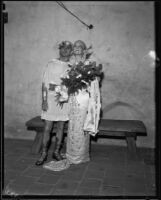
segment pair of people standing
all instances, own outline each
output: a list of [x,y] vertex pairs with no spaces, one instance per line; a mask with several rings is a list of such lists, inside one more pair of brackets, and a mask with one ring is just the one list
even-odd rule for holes
[[63,137],[63,130],[65,122],[69,120],[67,139],[66,150],[65,156],[69,163],[73,164],[77,164],[82,162],[86,162],[90,160],[89,150],[90,140],[90,134],[96,134],[97,132],[99,118],[100,108],[100,100],[99,83],[97,78],[88,85],[86,89],[79,90],[77,94],[69,96],[68,101],[64,102],[62,109],[55,100],[56,91],[56,87],[61,85],[61,81],[60,77],[67,71],[69,67],[68,64],[73,65],[80,62],[83,63],[87,62],[86,56],[87,48],[84,42],[79,40],[73,44],[67,41],[61,43],[59,48],[59,52],[60,56],[59,59],[54,59],[50,62],[48,64],[45,70],[42,87],[42,113],[41,118],[45,120],[44,134],[43,139],[43,146],[42,150],[41,157],[37,160],[36,165],[42,165],[47,159],[47,155],[48,145],[51,129],[52,129],[53,121],[57,121],[57,132],[56,136],[55,149],[52,157],[58,161],[61,161],[63,158],[60,152],[61,145]]

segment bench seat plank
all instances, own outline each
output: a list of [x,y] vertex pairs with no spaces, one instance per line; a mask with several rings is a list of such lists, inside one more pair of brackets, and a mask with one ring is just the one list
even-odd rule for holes
[[146,134],[146,130],[145,126],[142,121],[136,120],[121,120],[105,119],[101,119],[100,122],[99,126],[99,130],[102,131],[119,132],[117,131],[122,132],[133,132],[145,135]]
[[[127,144],[129,152],[130,152],[132,156],[136,155],[136,143],[135,141],[137,136],[145,136],[147,135],[146,128],[143,122],[138,120],[124,120],[106,119],[101,119],[99,125],[99,133],[95,136],[98,137],[115,136],[122,137],[126,137]],[[37,134],[34,140],[32,147],[32,153],[37,153],[40,151],[42,140],[42,134],[44,126],[45,125],[44,120],[41,120],[40,116],[37,116],[26,122],[26,126],[28,130],[33,130],[37,132]],[[64,133],[67,133],[68,123],[67,121],[65,125]],[[53,132],[53,133],[56,132],[56,123],[54,123]]]
[[[136,120],[121,120],[105,119],[101,119],[100,122],[99,127],[99,131],[104,132],[108,131],[111,132],[134,132],[140,135],[146,135],[146,128],[142,121]],[[43,128],[44,126],[44,122],[45,121],[41,120],[40,116],[37,116],[26,122],[26,126],[31,129],[34,128]],[[65,128],[67,128],[67,123],[66,126]]]

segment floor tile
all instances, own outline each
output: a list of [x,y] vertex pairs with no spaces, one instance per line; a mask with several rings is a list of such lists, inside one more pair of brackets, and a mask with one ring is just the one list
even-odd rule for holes
[[111,161],[107,158],[101,157],[97,158],[93,157],[91,160],[92,163],[97,163],[95,164],[99,163],[100,165],[104,165],[104,166],[108,165]]
[[26,153],[24,156],[24,158],[28,158],[35,159],[34,164],[40,156],[42,154],[38,153],[40,154],[33,154],[30,152]]
[[126,169],[126,173],[139,174],[137,175],[141,174],[139,175],[144,174],[145,174],[145,170],[146,166],[145,165],[141,163],[134,162],[132,163],[128,164],[130,163],[128,163],[125,168]]
[[25,195],[40,195],[42,194],[47,195],[51,193],[53,189],[53,186],[51,185],[40,183],[33,183],[35,184],[31,184],[25,193]]
[[63,176],[62,174],[62,179],[65,180],[79,181],[82,179],[84,173],[82,172],[74,172],[72,173],[71,171],[67,173],[66,172]]
[[138,197],[136,196],[141,196],[145,197],[147,194],[144,190],[142,191],[136,191],[138,190],[134,191],[132,189],[132,191],[124,189],[126,190],[123,192],[123,196],[132,196],[136,198]]
[[66,189],[62,190],[64,189],[54,189],[51,193],[51,195],[74,195],[75,194],[75,190],[73,189],[74,190],[70,189],[71,190],[68,189],[64,190]]
[[105,172],[105,178],[109,179],[112,178],[116,178],[114,179],[118,178],[122,179],[125,178],[125,170],[123,168],[117,167],[119,168],[107,169]]
[[44,173],[44,169],[40,168],[36,169],[37,168],[32,169],[34,168],[28,168],[20,175],[24,176],[28,177],[26,176],[33,177],[41,177],[45,172]]
[[18,176],[13,182],[13,184],[27,186],[36,181],[38,179],[34,177],[20,176]]
[[125,180],[118,177],[119,178],[107,178],[103,179],[102,183],[103,181],[102,186],[105,187],[103,186],[108,187],[119,187],[123,188],[124,184],[124,182]]
[[35,159],[33,158],[25,158],[24,156],[20,158],[16,161],[19,163],[22,163],[28,165],[33,165],[34,162],[35,164]]
[[84,187],[92,189],[95,189],[100,187],[102,182],[101,180],[93,179],[88,179],[85,177],[82,181],[80,185],[80,187]]
[[60,176],[55,176],[57,175],[53,176],[55,175],[50,176],[52,175],[44,175],[46,174],[43,175],[39,178],[37,180],[38,183],[44,183],[53,185],[57,183],[60,178]]
[[99,195],[99,189],[97,188],[93,189],[86,187],[79,187],[75,193],[75,195],[83,195],[81,194],[86,195]]
[[101,171],[105,171],[107,167],[107,166],[102,163],[101,164],[93,162],[91,162],[88,167],[88,169]]
[[16,161],[24,157],[23,156],[23,155],[14,154],[12,153],[8,153],[8,154],[4,156],[4,163],[7,163],[5,162],[10,163],[11,163]]
[[129,179],[126,179],[125,181],[124,190],[125,188],[125,193],[131,194],[144,195],[146,194],[146,184],[145,180],[138,178],[133,178]]
[[17,145],[18,146],[12,149],[12,153],[16,154],[14,153],[19,154],[24,154],[28,153],[30,149],[29,148],[24,146],[25,147]]
[[54,187],[54,189],[63,190],[69,190],[67,189],[72,190],[70,189],[74,190],[78,187],[79,183],[78,181],[74,181],[61,179]]
[[150,173],[151,174],[154,174],[154,176],[156,172],[157,174],[156,167],[153,165],[146,165],[145,170],[145,176],[148,177]]
[[6,165],[5,166],[6,170],[13,170],[14,168],[14,171],[20,172],[21,170],[21,172],[28,168],[28,165],[27,165],[23,163],[13,162],[11,163],[10,163]]
[[103,171],[89,169],[85,172],[84,176],[88,179],[89,178],[100,179],[104,178],[105,174],[105,172]]
[[4,173],[4,178],[7,179],[13,180],[17,178],[18,175],[19,177],[20,173],[19,171],[11,170],[6,170],[5,175]]
[[103,187],[100,192],[100,195],[105,196],[119,196],[123,194],[123,189],[121,187],[113,186],[108,187],[110,186],[103,186]]

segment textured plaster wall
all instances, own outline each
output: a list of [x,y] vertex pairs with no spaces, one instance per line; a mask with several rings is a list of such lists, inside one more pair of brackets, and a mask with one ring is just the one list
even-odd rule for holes
[[[60,41],[67,40],[74,41],[80,39],[84,40],[88,45],[93,44],[94,57],[102,64],[105,75],[102,85],[101,94],[102,92],[102,101],[103,117],[111,119],[133,119],[142,120],[147,127],[148,137],[137,137],[137,145],[141,146],[154,147],[155,131],[155,110],[154,87],[155,78],[154,75],[155,67],[152,63],[152,61],[147,55],[149,51],[154,49],[154,11],[153,2],[87,2],[64,2],[67,7],[84,21],[88,24],[94,24],[94,29],[90,31],[82,24],[54,2],[37,1],[6,1],[6,8],[9,14],[8,22],[5,26],[5,124],[5,137],[12,138],[21,138],[34,139],[35,133],[30,131],[26,131],[25,122],[35,116],[40,115],[41,109],[41,85],[42,71],[48,60],[58,56],[58,52],[57,48]],[[122,145],[126,144],[124,140],[119,140],[101,139],[97,142],[103,143],[118,144]]]

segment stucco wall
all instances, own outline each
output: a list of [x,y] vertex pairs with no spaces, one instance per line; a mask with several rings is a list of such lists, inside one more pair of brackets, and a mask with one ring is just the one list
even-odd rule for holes
[[[58,44],[63,40],[69,40],[73,42],[79,39],[84,40],[88,46],[92,44],[95,58],[102,64],[105,75],[102,85],[101,94],[102,92],[102,101],[103,117],[111,119],[136,119],[141,120],[145,123],[148,133],[148,137],[138,137],[136,145],[154,147],[155,129],[155,120],[154,87],[155,78],[154,73],[155,68],[151,60],[147,55],[150,50],[154,49],[154,11],[153,2],[64,2],[67,7],[84,21],[88,24],[94,24],[94,29],[90,31],[76,19],[54,2],[36,1],[10,1],[6,2],[6,8],[8,12],[8,22],[5,26],[5,124],[5,137],[12,138],[21,138],[34,139],[35,133],[30,131],[26,131],[25,122],[36,115],[40,115],[41,109],[41,85],[42,71],[48,60],[58,56]],[[124,145],[126,141],[118,140],[112,140],[107,139],[97,141],[101,143],[119,144]]]

